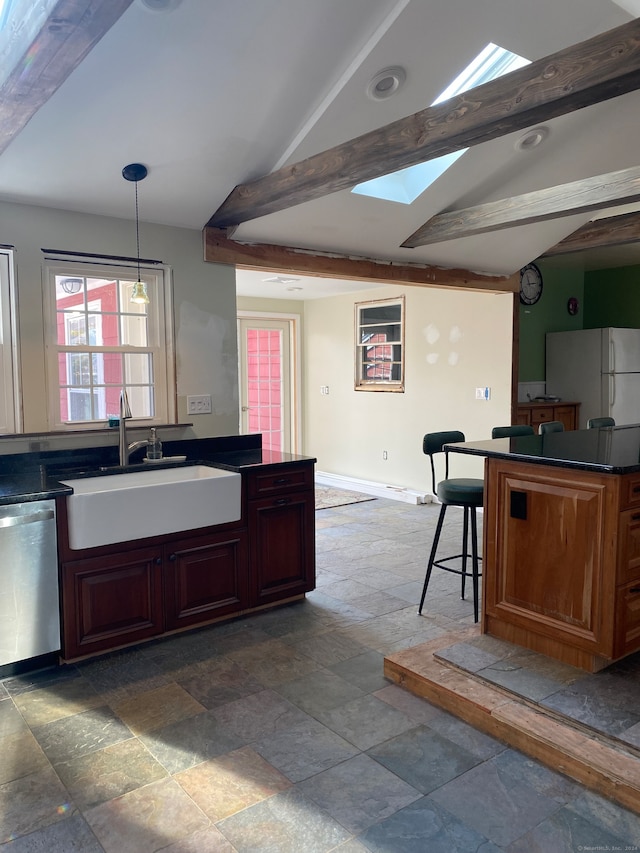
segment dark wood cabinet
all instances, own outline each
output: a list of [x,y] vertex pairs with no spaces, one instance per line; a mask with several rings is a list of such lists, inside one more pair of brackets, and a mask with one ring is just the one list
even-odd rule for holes
[[251,543],[250,578],[251,582],[250,599],[251,606],[257,606],[310,591],[315,586],[314,520],[315,510],[312,493],[297,493],[277,498],[270,498],[252,501],[249,508],[249,526]]
[[63,658],[70,659],[103,651],[152,637],[163,631],[162,557],[160,548],[142,548],[116,554],[76,560],[62,564]]
[[205,537],[192,537],[179,540],[166,547],[163,562],[166,630],[199,624],[246,608],[248,603],[247,554],[246,531],[236,531]]
[[170,534],[136,543],[126,542],[76,552],[69,547],[66,502],[59,498],[57,516],[63,622],[62,659],[70,661],[135,643],[173,631],[206,624],[303,595],[315,587],[315,513],[313,460],[304,463],[260,466],[243,473],[243,509],[240,521],[183,533]]
[[247,475],[250,552],[250,606],[259,606],[303,594],[315,588],[315,509],[312,464],[287,467],[276,467]]

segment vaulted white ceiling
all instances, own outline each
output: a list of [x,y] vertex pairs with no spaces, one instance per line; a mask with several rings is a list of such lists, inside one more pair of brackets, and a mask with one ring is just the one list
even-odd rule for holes
[[[0,197],[6,200],[126,218],[132,215],[132,187],[120,176],[124,164],[144,162],[150,173],[140,188],[140,220],[188,228],[201,229],[235,187],[425,108],[490,40],[533,61],[631,20],[632,15],[611,0],[239,0],[185,0],[168,3],[167,11],[153,11],[141,0],[136,0],[0,155]],[[640,93],[633,92],[546,122],[549,137],[534,150],[517,150],[523,131],[472,147],[410,206],[372,199],[345,190],[240,224],[233,236],[235,240],[271,243],[367,257],[510,275],[594,217],[594,213],[565,217],[411,249],[400,248],[406,237],[433,215],[637,165]],[[392,98],[373,101],[366,94],[368,82],[381,69],[399,65],[406,70],[406,83]],[[568,258],[589,267],[638,262],[635,245],[614,255],[581,253]],[[156,0],[148,5],[162,9],[165,0]]]

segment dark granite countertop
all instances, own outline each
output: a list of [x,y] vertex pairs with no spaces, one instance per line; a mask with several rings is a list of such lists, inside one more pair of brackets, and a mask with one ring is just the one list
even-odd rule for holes
[[515,461],[616,474],[625,474],[640,471],[640,423],[624,426],[570,431],[537,435],[450,444],[447,448],[453,452],[507,459]]
[[[61,479],[101,476],[127,471],[148,470],[149,466],[142,462],[143,450],[125,470],[118,465],[118,448],[106,447],[64,451],[50,451],[0,456],[0,505],[55,498],[73,493],[72,488],[60,482]],[[240,473],[255,468],[303,462],[314,463],[316,458],[266,449],[260,446],[261,436],[251,435],[163,442],[164,456],[187,456],[184,465],[205,464]],[[172,467],[177,463],[168,461],[153,467]]]

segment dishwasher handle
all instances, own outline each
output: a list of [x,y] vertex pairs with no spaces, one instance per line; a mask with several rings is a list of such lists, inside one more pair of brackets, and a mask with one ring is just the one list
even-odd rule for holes
[[41,510],[29,514],[3,517],[0,514],[0,528],[5,528],[32,523],[53,519],[55,516],[54,510]]

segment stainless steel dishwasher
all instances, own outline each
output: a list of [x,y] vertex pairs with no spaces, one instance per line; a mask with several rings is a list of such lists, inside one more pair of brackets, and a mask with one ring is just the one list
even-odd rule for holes
[[0,666],[18,662],[60,650],[60,627],[55,512],[55,500],[44,500],[0,506]]

